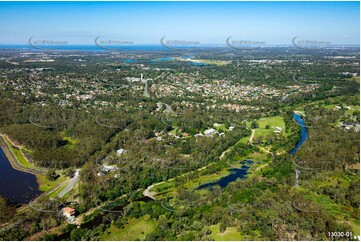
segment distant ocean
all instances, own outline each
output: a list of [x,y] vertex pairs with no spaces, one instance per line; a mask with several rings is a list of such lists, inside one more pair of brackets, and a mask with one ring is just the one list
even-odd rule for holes
[[[35,48],[29,45],[18,45],[0,44],[0,50],[19,50],[38,51],[42,51],[46,50],[53,51],[65,50],[72,51],[92,51],[97,52],[114,51],[141,50],[145,51],[147,50],[151,51],[158,50],[171,50],[167,48],[166,48],[161,45],[133,45],[122,48],[121,48],[117,46],[111,47],[113,46],[107,46],[110,48],[106,49],[103,49],[95,45],[56,45],[43,47],[39,48]],[[198,48],[215,48],[220,46],[215,46],[206,45],[197,47]],[[183,48],[179,48],[180,51]]]
[[[0,50],[20,50],[35,51],[33,52],[40,51],[87,51],[98,52],[121,51],[155,51],[176,50],[174,49],[168,49],[161,45],[155,45],[157,44],[149,45],[130,45],[123,48],[116,46],[107,46],[108,49],[104,49],[99,47],[95,45],[57,45],[47,46],[36,48],[32,46],[28,45],[20,45],[0,44]],[[179,48],[180,51],[184,50],[197,49],[212,49],[216,48],[233,49],[228,46],[224,45],[199,45],[201,46],[184,48]],[[358,45],[333,45],[324,49],[338,49],[357,48],[361,47]],[[274,45],[261,48],[259,49],[276,48],[296,48],[291,45]]]
[[16,49],[20,50],[39,51],[48,50],[52,51],[57,50],[63,50],[84,51],[102,51],[100,52],[115,50],[113,51],[122,50],[166,50],[166,48],[165,48],[160,45],[136,45],[128,46],[124,48],[119,48],[115,47],[108,50],[100,48],[94,45],[56,45],[43,47],[39,48],[35,48],[29,45],[16,45],[0,44],[0,49]]

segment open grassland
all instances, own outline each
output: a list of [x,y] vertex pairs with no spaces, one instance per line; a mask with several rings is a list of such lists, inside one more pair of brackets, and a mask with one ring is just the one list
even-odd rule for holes
[[146,216],[143,217],[138,219],[130,219],[124,228],[118,228],[114,225],[112,224],[109,229],[108,228],[100,238],[100,240],[124,241],[145,240],[146,235],[153,231],[156,225],[156,222]]
[[77,142],[78,141],[70,137],[66,136],[65,137],[64,135],[63,140],[66,140],[68,142],[66,146],[65,147],[69,149],[73,149],[75,145]]
[[[283,117],[279,116],[275,116],[273,117],[268,117],[259,119],[254,121],[256,121],[259,127],[255,129],[255,131],[254,138],[263,137],[263,141],[266,136],[273,134],[276,129],[276,127],[282,128],[281,134],[282,133],[286,138],[289,134],[285,132],[285,123]],[[247,122],[246,123],[247,127],[251,128],[251,125],[253,121],[249,121]],[[269,128],[265,127],[269,126]],[[245,142],[245,141],[246,140],[242,141]]]
[[209,227],[211,231],[212,231],[211,236],[215,241],[241,241],[245,239],[245,238],[242,237],[240,232],[238,232],[236,227],[229,227],[222,233],[219,228],[220,228],[220,224],[216,224],[218,225],[213,225]]

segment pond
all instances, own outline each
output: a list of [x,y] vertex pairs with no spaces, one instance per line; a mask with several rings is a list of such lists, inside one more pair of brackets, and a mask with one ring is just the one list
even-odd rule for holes
[[221,178],[217,181],[209,183],[204,184],[198,187],[197,190],[203,189],[206,188],[210,188],[216,186],[221,186],[219,187],[224,188],[231,182],[233,182],[237,180],[238,179],[242,179],[246,177],[248,169],[249,169],[253,162],[252,160],[243,160],[241,163],[241,167],[239,168],[233,168],[229,169],[230,173],[230,174],[226,176]]
[[41,194],[35,175],[19,171],[13,168],[10,163],[1,147],[0,148],[0,196],[8,199],[11,203],[18,204],[24,204],[29,202],[33,199],[37,197]]

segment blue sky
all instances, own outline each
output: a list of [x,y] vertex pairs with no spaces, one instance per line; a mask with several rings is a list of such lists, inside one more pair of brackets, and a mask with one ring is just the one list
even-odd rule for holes
[[158,44],[163,35],[170,39],[198,41],[202,44],[224,44],[227,37],[231,36],[236,40],[247,40],[264,41],[268,44],[290,44],[293,37],[297,36],[301,39],[324,41],[329,41],[333,44],[359,44],[359,34],[360,25],[359,2],[0,2],[0,44],[25,44],[32,35],[35,39],[57,40],[66,41],[70,44],[93,44],[96,37],[101,36],[105,39],[112,39],[133,41],[138,44]]

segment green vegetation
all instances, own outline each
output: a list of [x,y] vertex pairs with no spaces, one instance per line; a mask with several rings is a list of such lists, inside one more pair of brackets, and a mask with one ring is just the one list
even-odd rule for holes
[[4,139],[10,149],[16,158],[19,163],[23,166],[29,168],[33,168],[35,167],[31,164],[29,162],[24,155],[22,151],[22,147],[20,150],[19,148],[14,146],[8,138],[9,137],[3,136]]
[[72,138],[68,136],[64,136],[64,134],[62,137],[64,141],[67,141],[67,144],[64,146],[69,149],[74,149],[76,144],[77,144],[78,141],[77,140]]
[[65,181],[65,177],[64,176],[60,176],[60,177],[53,181],[51,181],[45,176],[47,175],[37,175],[37,180],[39,184],[39,190],[46,192],[63,182]]
[[[4,82],[0,86],[0,130],[16,143],[27,148],[17,149],[10,144],[11,150],[24,168],[45,167],[49,173],[37,176],[42,191],[49,191],[43,198],[45,204],[55,200],[76,208],[77,216],[84,218],[82,226],[69,225],[63,217],[36,211],[26,206],[18,209],[0,198],[0,209],[8,209],[5,217],[0,214],[0,223],[14,223],[22,221],[21,225],[0,230],[0,240],[48,239],[79,240],[281,240],[344,240],[349,238],[329,238],[326,231],[351,231],[358,234],[359,216],[359,93],[357,82],[342,74],[346,70],[351,73],[359,73],[358,59],[342,58],[324,58],[324,54],[333,56],[335,52],[325,49],[313,54],[303,50],[265,48],[259,51],[241,53],[200,50],[195,59],[209,63],[204,66],[184,61],[151,61],[164,57],[173,57],[174,53],[159,51],[136,52],[135,64],[122,62],[123,57],[106,53],[97,55],[84,53],[81,67],[70,54],[51,55],[55,62],[28,62],[19,54],[19,67],[0,60]],[[218,186],[197,190],[198,186],[224,178],[245,159],[254,160],[246,178],[237,180],[222,188]],[[295,111],[301,112],[308,129],[308,138],[294,156],[288,152],[296,145],[300,138],[301,127],[292,120]],[[80,179],[73,189],[60,200],[56,195],[63,189],[76,169],[80,169]],[[154,183],[155,201],[146,200],[141,193]],[[143,96],[144,83],[139,78],[147,79],[150,97]],[[357,56],[359,51],[339,49],[340,54]],[[303,211],[293,205],[295,200],[303,210],[319,208],[317,213]],[[305,78],[297,77],[302,84],[293,81],[295,69]],[[108,173],[103,165],[114,166]],[[100,205],[114,213],[98,209]],[[315,64],[305,66],[306,59]],[[0,54],[1,59],[11,58],[4,54]],[[299,172],[296,184],[296,168]]]
[[100,238],[100,240],[109,240],[124,241],[141,240],[145,240],[147,234],[151,233],[154,229],[156,225],[155,221],[149,218],[149,216],[144,216],[144,217],[137,219],[130,219],[124,227],[125,228],[117,228],[113,223],[104,233]]
[[241,241],[246,239],[240,235],[242,234],[239,232],[238,232],[236,227],[227,227],[224,232],[220,232],[220,224],[216,224],[218,225],[214,225],[210,226],[210,231],[211,229],[212,233],[210,236],[216,241]]

